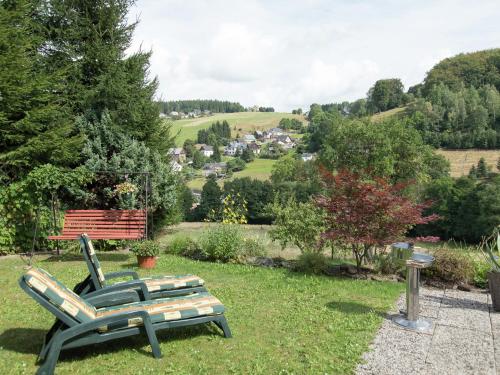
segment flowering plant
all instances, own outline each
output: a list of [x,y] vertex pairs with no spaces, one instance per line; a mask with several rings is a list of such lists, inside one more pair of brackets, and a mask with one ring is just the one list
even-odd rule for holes
[[137,192],[138,189],[137,186],[127,181],[116,185],[115,188],[115,193],[119,195],[124,194]]

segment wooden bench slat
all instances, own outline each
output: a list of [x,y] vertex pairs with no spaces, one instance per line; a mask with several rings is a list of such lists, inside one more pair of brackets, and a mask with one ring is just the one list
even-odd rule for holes
[[48,239],[61,240],[71,240],[76,239],[83,233],[87,233],[92,239],[140,239],[145,237],[145,229],[147,216],[144,210],[67,210],[65,213],[64,225],[62,229],[61,234],[49,236]]

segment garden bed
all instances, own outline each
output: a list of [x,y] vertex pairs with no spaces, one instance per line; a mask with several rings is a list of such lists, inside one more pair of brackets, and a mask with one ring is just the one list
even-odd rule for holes
[[[158,360],[153,359],[146,338],[134,338],[63,353],[56,373],[90,373],[110,371],[117,373],[171,373],[180,374],[203,373],[351,373],[372,340],[385,315],[403,289],[404,284],[298,274],[284,269],[272,269],[244,265],[198,262],[176,256],[162,255],[153,271],[139,271],[143,276],[151,274],[194,273],[205,279],[209,290],[225,304],[229,323],[235,338],[225,339],[213,328],[204,326],[160,332],[159,337],[164,359]],[[35,373],[35,361],[45,333],[52,323],[53,317],[22,292],[16,282],[23,271],[24,263],[18,258],[0,259],[0,281],[3,288],[0,307],[0,358],[4,373]],[[71,287],[86,276],[86,266],[78,255],[45,258],[35,257],[36,265],[49,271],[64,283]],[[105,272],[137,267],[133,255],[121,253],[101,253],[102,264]]]

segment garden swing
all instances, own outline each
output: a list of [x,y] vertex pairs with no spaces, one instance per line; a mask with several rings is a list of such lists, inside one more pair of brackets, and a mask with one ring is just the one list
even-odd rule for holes
[[[148,197],[150,189],[150,181],[148,172],[114,172],[102,171],[97,173],[124,175],[126,181],[129,174],[138,174],[144,176],[143,201],[143,205],[141,209],[77,209],[69,210],[65,211],[64,224],[60,234],[47,236],[48,240],[77,240],[82,233],[85,233],[93,239],[101,239],[108,240],[112,239],[131,240],[136,240],[147,239],[148,235]],[[53,214],[54,232],[56,229],[56,211],[53,207]],[[129,191],[123,194],[131,194]]]

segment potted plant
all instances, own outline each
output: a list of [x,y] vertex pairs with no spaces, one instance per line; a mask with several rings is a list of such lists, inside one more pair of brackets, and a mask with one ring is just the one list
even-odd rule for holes
[[488,272],[488,280],[489,290],[491,295],[493,307],[495,311],[500,311],[500,258],[494,252],[500,252],[500,226],[495,229],[492,235],[484,240],[481,244],[481,248],[486,256],[492,268],[490,272]]
[[155,241],[149,240],[137,242],[132,245],[131,250],[137,257],[138,264],[140,268],[150,269],[155,267],[156,263],[157,256],[159,255],[159,245]]
[[115,193],[118,197],[118,202],[121,209],[134,209],[136,201],[135,196],[138,190],[137,186],[132,183],[126,181],[115,186]]

